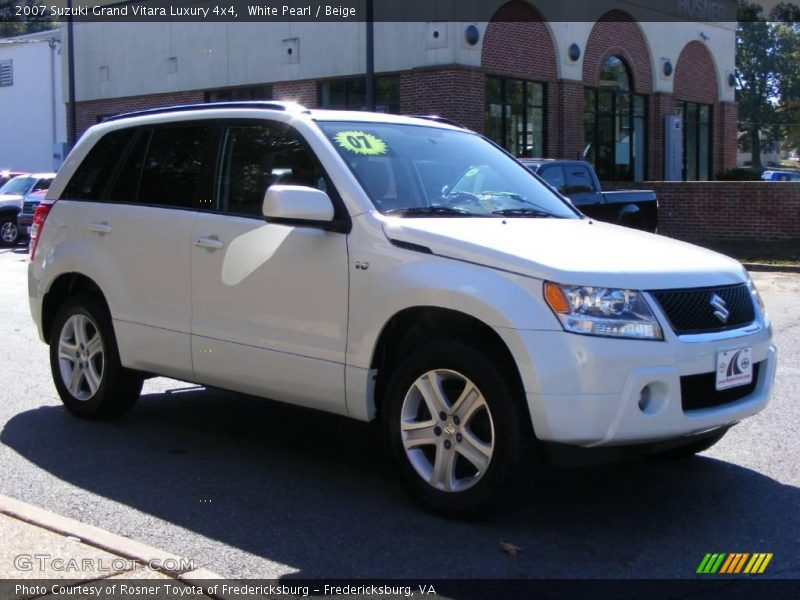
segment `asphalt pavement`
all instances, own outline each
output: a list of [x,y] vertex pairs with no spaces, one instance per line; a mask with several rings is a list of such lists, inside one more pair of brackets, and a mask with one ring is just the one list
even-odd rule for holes
[[[228,578],[667,578],[692,577],[707,552],[769,552],[775,554],[763,577],[800,578],[800,356],[800,274],[754,273],[772,318],[780,358],[773,400],[764,412],[738,425],[715,447],[690,462],[639,459],[592,468],[552,468],[499,512],[476,522],[451,521],[423,511],[406,496],[384,450],[377,426],[162,378],[147,381],[137,407],[122,420],[106,423],[85,422],[70,416],[62,407],[50,378],[46,346],[39,341],[28,308],[26,281],[27,255],[20,249],[0,251],[0,493],[193,561],[195,568],[206,568]],[[503,542],[522,550],[511,554],[500,550]]]

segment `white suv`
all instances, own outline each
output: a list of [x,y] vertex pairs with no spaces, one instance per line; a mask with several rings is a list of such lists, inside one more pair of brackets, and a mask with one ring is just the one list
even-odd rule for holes
[[522,477],[531,477],[543,441],[587,447],[629,445],[687,455],[709,448],[731,425],[765,408],[775,374],[776,354],[765,309],[744,268],[730,258],[679,241],[589,220],[506,153],[479,135],[441,121],[369,113],[318,111],[283,103],[239,103],[172,108],[127,115],[92,127],[72,151],[35,216],[29,273],[30,306],[42,340],[50,344],[52,374],[67,409],[86,418],[114,417],[133,406],[144,378],[157,374],[329,411],[365,421],[380,419],[397,466],[412,492],[432,507],[451,512],[472,511],[489,503]]

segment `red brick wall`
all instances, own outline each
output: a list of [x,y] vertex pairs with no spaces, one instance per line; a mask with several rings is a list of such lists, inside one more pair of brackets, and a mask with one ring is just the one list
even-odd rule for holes
[[651,181],[638,184],[609,184],[618,187],[632,187],[655,190],[659,203],[659,234],[690,241],[699,240],[730,239],[760,241],[800,239],[800,182],[734,182],[720,181],[698,182],[655,182]]
[[549,133],[548,144],[548,157],[575,159],[581,154],[584,144],[583,112],[584,108],[584,85],[580,82],[562,80],[552,86],[551,98],[555,97],[555,101],[551,100],[547,108],[548,112]]
[[447,67],[422,68],[404,72],[400,74],[400,113],[407,114],[428,115],[433,114],[454,120],[469,128],[482,133],[484,129],[485,93],[485,75],[476,69],[454,66]]
[[675,67],[673,90],[676,99],[708,104],[715,104],[718,99],[718,81],[713,60],[706,46],[699,41],[691,41],[682,50]]
[[128,112],[184,104],[195,104],[204,102],[204,93],[201,89],[192,91],[113,98],[87,101],[76,102],[76,121],[77,139],[90,127],[98,122],[98,116],[106,116]]
[[529,5],[517,0],[512,0],[499,8],[488,25],[484,37],[482,49],[482,68],[488,73],[524,79],[531,79],[543,81],[554,81],[558,77],[555,47],[548,28],[539,13]]
[[313,108],[317,106],[318,100],[317,84],[316,80],[306,80],[304,81],[292,81],[275,83],[273,86],[273,96],[275,100],[297,102],[309,108]]
[[603,65],[610,56],[617,55],[623,58],[631,71],[635,93],[648,94],[652,91],[653,83],[650,54],[645,39],[639,26],[630,16],[621,11],[614,10],[603,15],[593,27],[586,46],[583,65],[583,82],[589,86],[597,86]]
[[714,141],[714,146],[712,150],[713,172],[714,176],[736,167],[737,157],[738,117],[738,107],[735,102],[720,102],[715,105],[713,116],[712,130]]

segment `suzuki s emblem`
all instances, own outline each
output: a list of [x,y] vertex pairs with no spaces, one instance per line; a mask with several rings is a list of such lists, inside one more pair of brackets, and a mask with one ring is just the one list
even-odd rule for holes
[[723,323],[727,323],[730,314],[726,307],[727,305],[725,301],[721,297],[714,293],[709,302],[712,307],[716,309],[713,314]]

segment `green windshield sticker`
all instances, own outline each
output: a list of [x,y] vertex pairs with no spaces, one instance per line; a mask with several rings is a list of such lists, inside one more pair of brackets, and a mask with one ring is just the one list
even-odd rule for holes
[[466,177],[470,177],[475,175],[478,173],[478,169],[476,168],[471,168],[466,172],[464,176]]
[[342,148],[347,151],[355,154],[376,156],[385,154],[388,148],[386,142],[379,138],[371,134],[361,131],[341,131],[336,134],[334,138],[335,142]]

